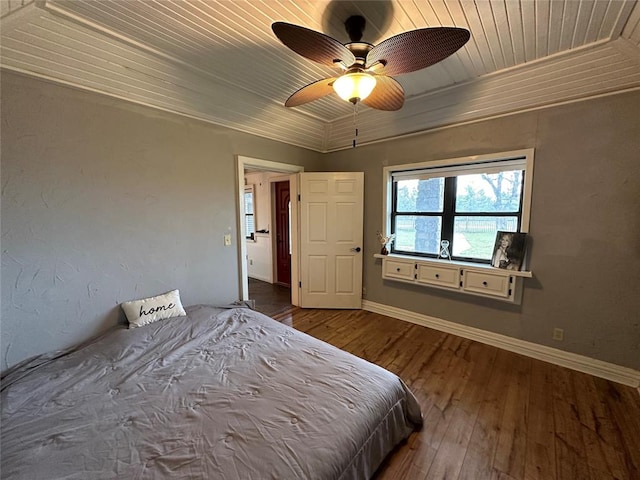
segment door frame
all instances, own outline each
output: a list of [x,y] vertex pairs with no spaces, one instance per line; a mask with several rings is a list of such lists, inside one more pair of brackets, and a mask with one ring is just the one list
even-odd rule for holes
[[[236,199],[237,203],[236,207],[237,215],[237,229],[236,233],[238,248],[238,264],[240,265],[239,292],[240,300],[249,300],[247,257],[246,241],[244,237],[245,228],[244,205],[244,174],[247,167],[259,170],[275,172],[280,172],[290,175],[305,171],[303,166],[265,160],[238,155],[236,155],[237,169]],[[293,257],[298,254],[297,249],[292,252],[292,292],[294,291],[293,287],[294,275],[297,280],[297,272],[294,273],[293,268],[294,261]],[[294,215],[292,213],[292,230],[297,229],[298,225]],[[293,191],[294,186],[290,184],[290,192]]]

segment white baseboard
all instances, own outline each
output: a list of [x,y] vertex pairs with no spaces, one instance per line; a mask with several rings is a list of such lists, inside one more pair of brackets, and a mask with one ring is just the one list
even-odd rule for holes
[[640,371],[580,355],[537,344],[495,333],[394,307],[364,300],[362,309],[434,329],[497,347],[506,350],[589,374],[636,388],[640,387]]

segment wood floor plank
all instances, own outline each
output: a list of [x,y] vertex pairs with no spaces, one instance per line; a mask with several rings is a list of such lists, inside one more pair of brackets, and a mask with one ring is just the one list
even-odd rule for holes
[[390,329],[385,317],[380,318],[373,317],[368,323],[365,331],[344,345],[344,349],[371,362],[381,362],[383,358],[387,358],[394,355],[402,343],[402,337],[405,332],[411,329],[411,324],[406,323],[403,325],[394,324]]
[[[309,315],[307,322],[295,326],[299,329],[315,337],[332,344],[342,349],[346,349],[345,346],[362,335],[362,328],[354,315],[353,310],[345,316],[345,312],[337,311],[330,311],[324,319],[321,314],[323,310],[314,310],[319,315]],[[301,309],[302,312],[306,311]]]
[[291,305],[291,292],[290,288],[281,285],[268,283],[257,279],[249,278],[248,283],[250,293],[250,297],[254,302],[256,310],[271,317],[286,311],[290,309]]
[[438,447],[437,452],[425,478],[431,480],[437,480],[446,478],[450,478],[454,479],[458,477],[468,447],[475,418],[459,408],[454,407],[445,433]]
[[400,342],[396,345],[396,349],[392,352],[390,356],[381,356],[377,361],[383,367],[393,372],[398,374],[404,370],[404,368],[414,363],[414,359],[417,355],[421,356],[424,355],[424,349],[429,348],[430,341],[424,336],[420,334],[419,327],[413,325],[410,329],[406,330],[403,334]]
[[557,476],[558,480],[591,479],[590,469],[587,464],[586,452],[582,435],[582,428],[578,414],[576,395],[571,378],[573,373],[561,367],[553,366],[553,384],[554,390],[553,407],[555,431],[555,445]]
[[431,365],[427,365],[423,372],[424,378],[420,381],[416,382],[422,394],[427,395],[427,401],[432,405],[425,418],[425,426],[421,433],[425,441],[434,448],[438,448],[444,437],[454,417],[455,407],[460,398],[468,380],[470,367],[469,363],[464,357],[463,352],[467,349],[470,342],[451,342],[449,336],[445,340],[434,361]]
[[492,477],[491,480],[516,480],[516,478],[502,472],[500,472],[496,471]]
[[607,418],[613,423],[612,428],[618,432],[621,441],[618,447],[618,452],[624,456],[624,464],[631,479],[640,479],[640,399],[635,390],[609,381],[594,377],[593,380],[601,398],[608,409],[609,414]]
[[[436,392],[437,396],[436,405],[440,410],[444,412],[449,408],[458,404],[469,379],[472,366],[469,361],[465,358],[465,354],[472,341],[449,335],[442,346],[446,352],[451,352],[446,358],[446,362],[441,362],[434,373],[438,378],[440,387]],[[463,341],[452,344],[448,341],[452,338]]]
[[504,394],[511,380],[514,354],[500,349],[496,356],[491,374],[486,386],[483,396],[478,417],[475,423],[467,452],[459,475],[459,479],[475,480],[481,478],[490,478],[495,472],[493,461],[496,450],[506,398]]
[[434,330],[365,311],[353,311],[302,309],[292,307],[274,317],[289,321],[293,327],[367,359],[399,375],[411,389],[420,403],[425,421],[423,429],[415,432],[387,458],[376,474],[375,480],[421,480],[425,479],[480,480],[640,480],[640,396],[635,389]]
[[582,427],[582,433],[586,451],[588,465],[593,472],[599,472],[603,478],[607,475],[612,478],[625,479],[631,476],[624,462],[624,455],[620,452],[623,448],[623,441],[619,433],[614,427],[610,419],[610,413],[599,397],[592,376],[575,373],[573,377],[575,391],[579,392],[577,399],[578,413]]
[[457,478],[462,467],[466,454],[475,422],[480,409],[482,394],[491,373],[491,366],[495,357],[496,349],[474,342],[468,342],[468,348],[464,350],[464,358],[467,367],[463,374],[464,389],[460,395],[454,396],[452,417],[428,473],[427,478]]
[[458,407],[471,416],[476,417],[479,412],[484,392],[491,376],[498,349],[475,342],[471,342],[465,356],[471,366],[466,383],[465,388],[457,403]]
[[531,359],[516,355],[514,359],[513,374],[505,392],[505,405],[493,465],[498,471],[517,478],[523,478],[525,469],[527,417],[528,399],[530,384],[530,375]]
[[443,407],[443,391],[446,389],[444,384],[446,380],[441,373],[445,371],[445,368],[451,364],[452,351],[447,350],[440,350],[432,363],[426,366],[422,371],[423,377],[411,383],[419,393],[416,395],[423,409],[428,406],[428,410],[423,410],[424,418],[424,426],[420,433],[423,441],[433,448],[437,449],[448,425],[450,418],[446,413],[446,405]]
[[410,479],[421,480],[425,478],[437,451],[424,442],[417,431],[409,439],[406,446],[393,453],[382,466],[377,473],[377,478],[383,478],[386,480],[405,480]]
[[416,332],[412,330],[412,336],[407,335],[406,342],[411,344],[415,342],[420,344],[421,348],[415,351],[414,355],[408,358],[407,364],[403,365],[398,365],[398,370],[399,374],[408,385],[413,385],[420,381],[425,379],[424,373],[430,365],[434,363],[435,359],[448,335],[431,329],[421,328],[421,331]]
[[551,393],[553,389],[551,365],[537,360],[532,360],[527,417],[527,446],[525,460],[525,469],[524,476],[525,480],[556,480],[555,448],[555,432],[553,412],[553,397]]

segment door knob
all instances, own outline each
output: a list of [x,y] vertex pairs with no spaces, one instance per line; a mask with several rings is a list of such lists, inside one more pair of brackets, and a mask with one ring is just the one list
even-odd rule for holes
[[354,247],[356,248],[352,248],[351,251],[360,252],[361,250],[361,248],[359,247]]

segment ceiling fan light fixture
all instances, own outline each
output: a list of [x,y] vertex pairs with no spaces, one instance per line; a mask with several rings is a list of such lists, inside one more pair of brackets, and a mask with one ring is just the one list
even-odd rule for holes
[[376,80],[374,76],[363,72],[352,72],[341,76],[334,81],[333,86],[336,93],[344,100],[355,104],[359,101],[366,99],[371,93],[376,85]]
[[412,30],[397,34],[375,45],[361,41],[366,22],[363,16],[352,16],[344,23],[351,42],[343,43],[325,34],[297,25],[281,22],[273,22],[272,29],[277,38],[292,51],[308,59],[329,67],[340,67],[344,72],[341,76],[327,78],[313,82],[299,89],[285,101],[285,107],[294,107],[328,96],[334,91],[343,99],[357,105],[360,100],[371,108],[384,111],[397,111],[404,105],[404,89],[392,76],[421,70],[441,61],[458,51],[470,39],[470,33],[467,29],[455,27],[431,27]]

